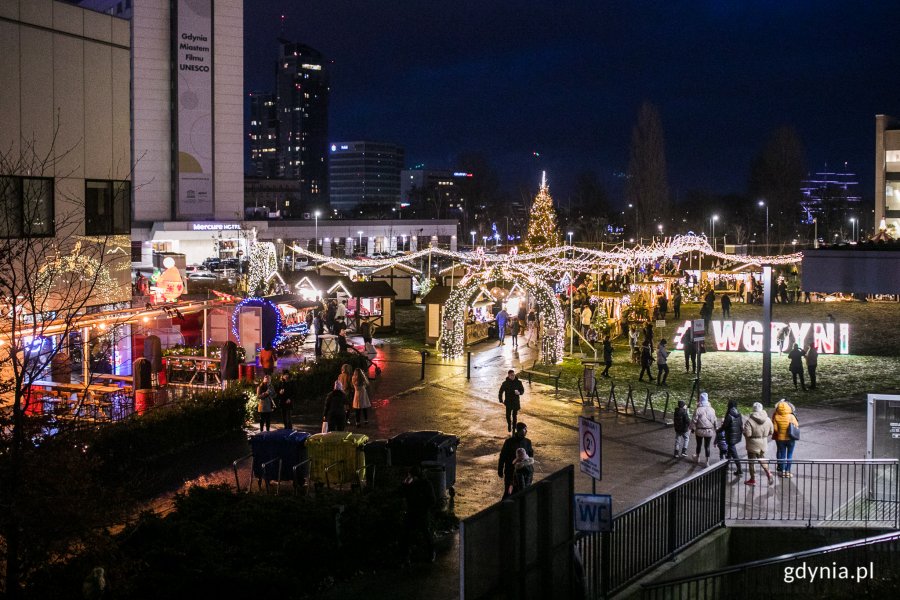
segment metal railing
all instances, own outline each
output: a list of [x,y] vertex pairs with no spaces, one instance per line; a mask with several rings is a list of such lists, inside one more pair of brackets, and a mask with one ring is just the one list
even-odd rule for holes
[[[763,461],[773,474],[773,484],[769,484],[759,462],[753,460],[757,473],[757,485],[745,485],[751,460],[743,460],[720,463],[666,489],[614,518],[612,532],[576,535],[576,550],[584,566],[586,591],[591,598],[609,596],[636,582],[639,578],[713,530],[728,523],[766,522],[782,526],[802,524],[810,527],[823,524],[860,527],[900,528],[900,460],[847,460],[791,461],[792,478],[777,476],[778,460]],[[738,479],[731,473],[739,462],[745,475]]]
[[[641,597],[645,600],[676,600],[685,599],[700,600],[726,598],[733,599],[785,597],[822,598],[832,596],[842,580],[847,586],[847,597],[856,596],[890,597],[882,587],[886,578],[895,577],[900,569],[900,530],[877,536],[746,563],[692,576],[644,585]],[[785,584],[796,584],[796,588],[787,593]],[[897,592],[894,583],[888,583],[892,591]],[[809,575],[810,571],[817,574],[812,579]],[[804,572],[798,576],[798,567]]]

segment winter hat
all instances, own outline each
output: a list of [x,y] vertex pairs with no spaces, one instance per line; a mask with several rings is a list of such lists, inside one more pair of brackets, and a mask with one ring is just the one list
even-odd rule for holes
[[752,406],[754,412],[759,412],[763,411],[763,405],[759,402],[754,402]]
[[523,460],[527,457],[527,453],[525,449],[523,448],[518,448],[516,451],[516,459],[519,460]]
[[678,407],[681,408],[685,407],[686,405],[684,400],[679,400],[678,403]]
[[704,392],[702,392],[699,397],[699,405],[708,405],[709,403],[708,397],[708,393]]

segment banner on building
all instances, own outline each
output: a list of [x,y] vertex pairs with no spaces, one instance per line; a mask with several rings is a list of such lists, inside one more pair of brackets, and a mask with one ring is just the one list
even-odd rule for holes
[[179,218],[210,218],[214,217],[213,180],[213,79],[212,0],[177,0],[177,24],[174,43],[176,82],[177,129],[175,166],[177,187],[177,213]]

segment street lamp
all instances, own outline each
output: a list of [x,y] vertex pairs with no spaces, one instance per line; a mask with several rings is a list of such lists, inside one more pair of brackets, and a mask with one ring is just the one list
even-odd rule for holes
[[856,236],[857,238],[855,231],[856,224],[856,220],[853,216],[849,220],[851,224],[851,241],[856,241]]
[[362,250],[362,236],[363,232],[362,230],[358,230],[357,233],[359,237],[359,242],[360,250]]
[[322,213],[318,210],[314,212],[315,222],[315,235],[316,239],[314,245],[314,250],[317,251],[318,245],[318,220]]
[[475,237],[476,233],[473,229],[470,233],[472,240],[472,247],[474,251],[475,245]]
[[766,254],[770,253],[769,252],[769,208],[766,202],[762,200],[758,201],[758,206],[765,207],[766,211]]
[[715,224],[717,220],[718,222],[718,215],[713,215],[711,218],[711,227],[713,243],[713,251],[716,251],[716,247]]

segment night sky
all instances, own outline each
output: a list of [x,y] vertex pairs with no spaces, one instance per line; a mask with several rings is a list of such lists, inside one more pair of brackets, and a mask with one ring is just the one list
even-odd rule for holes
[[405,146],[408,166],[419,162],[433,168],[451,168],[460,152],[475,151],[487,155],[509,191],[526,182],[537,186],[540,170],[546,168],[554,197],[566,197],[580,171],[590,168],[608,182],[627,168],[630,133],[641,101],[648,100],[659,106],[665,131],[670,187],[679,196],[695,188],[724,193],[745,191],[750,162],[771,130],[785,124],[795,127],[805,147],[808,170],[842,169],[844,161],[859,176],[864,199],[873,198],[875,114],[900,114],[900,44],[896,35],[900,1],[772,1],[642,2],[429,1],[245,0],[245,82],[248,90],[272,90],[281,14],[285,15],[284,37],[315,47],[332,60],[330,140],[367,139],[395,142]]

